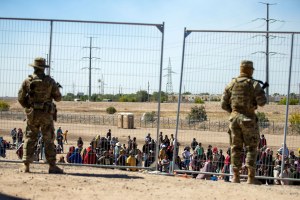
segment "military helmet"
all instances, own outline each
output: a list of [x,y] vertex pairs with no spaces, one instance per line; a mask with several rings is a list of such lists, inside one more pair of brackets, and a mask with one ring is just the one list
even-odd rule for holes
[[33,67],[35,68],[44,69],[49,67],[50,66],[46,65],[46,61],[45,59],[41,57],[38,57],[34,59],[34,63],[28,65]]
[[248,60],[243,60],[242,62],[241,60],[240,69],[240,76],[252,77],[253,72],[254,70],[253,66],[253,62]]

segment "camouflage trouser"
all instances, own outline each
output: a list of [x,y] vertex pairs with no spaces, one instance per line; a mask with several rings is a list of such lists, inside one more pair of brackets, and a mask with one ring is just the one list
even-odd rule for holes
[[257,149],[259,141],[259,133],[257,121],[255,114],[253,117],[246,117],[245,115],[241,114],[237,114],[237,115],[231,118],[229,127],[231,131],[231,161],[232,167],[239,168],[239,170],[242,166],[242,159],[241,157],[242,155],[243,146],[244,144],[247,152],[246,157],[246,166],[249,168],[254,168],[256,167],[256,163]]
[[56,160],[56,154],[54,142],[55,137],[54,130],[53,118],[52,114],[45,112],[41,110],[36,110],[28,109],[26,110],[27,118],[27,125],[25,134],[25,138],[23,150],[24,151],[23,158],[24,159],[22,159],[24,163],[29,163],[33,162],[33,156],[35,151],[35,147],[37,143],[39,130],[40,131],[41,131],[43,136],[43,140],[45,145],[45,155],[47,160],[49,164],[55,164]]

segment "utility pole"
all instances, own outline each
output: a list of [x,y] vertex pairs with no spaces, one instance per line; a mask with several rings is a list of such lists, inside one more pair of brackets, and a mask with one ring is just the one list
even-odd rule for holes
[[150,98],[149,91],[150,85],[148,80],[148,102],[150,102]]
[[[269,19],[269,6],[271,5],[275,5],[277,4],[272,4],[263,2],[259,2],[259,3],[264,4],[267,6],[267,15],[265,19],[263,17],[262,19],[266,21],[266,50],[265,55],[266,53],[266,82],[270,83],[269,82],[269,25],[270,21],[277,21],[273,19]],[[269,87],[266,88],[267,104],[269,104]]]
[[[92,59],[94,58],[99,59],[101,58],[93,57],[92,56],[92,49],[94,48],[101,49],[97,47],[92,47],[92,41],[93,37],[89,37],[90,39],[90,46],[88,47],[83,47],[85,48],[89,48],[89,57],[82,57],[84,58],[88,58],[89,60],[89,68],[88,66],[89,74],[89,82],[88,97],[89,102],[91,99],[91,80],[92,76],[91,78],[92,64]],[[97,68],[92,68],[95,69]]]
[[300,105],[300,82],[299,84],[299,91],[298,96],[299,94],[299,100],[298,104]]

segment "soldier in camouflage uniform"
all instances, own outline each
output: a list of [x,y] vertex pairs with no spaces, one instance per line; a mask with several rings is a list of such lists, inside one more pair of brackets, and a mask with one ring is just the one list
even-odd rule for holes
[[266,104],[267,100],[265,93],[258,81],[252,79],[252,75],[254,70],[252,61],[241,61],[240,70],[240,76],[233,79],[226,87],[221,100],[221,105],[223,109],[230,113],[230,122],[229,129],[231,149],[231,162],[234,174],[232,182],[236,183],[240,183],[240,177],[239,172],[242,166],[241,160],[241,156],[243,145],[245,146],[247,151],[246,160],[246,165],[248,169],[248,178],[247,183],[252,184],[260,184],[255,178],[256,160],[257,150],[259,139],[258,120],[255,113],[257,106],[263,106]]
[[34,68],[34,73],[24,80],[19,91],[18,96],[18,100],[20,104],[24,107],[27,117],[27,125],[25,135],[24,152],[23,156],[24,168],[20,170],[24,172],[29,172],[29,164],[33,162],[33,157],[35,149],[35,144],[37,143],[39,130],[41,131],[43,136],[43,140],[45,145],[45,154],[47,161],[49,164],[49,173],[63,173],[63,170],[56,166],[56,154],[54,142],[55,138],[54,129],[54,125],[53,121],[56,117],[56,107],[52,100],[60,101],[62,96],[59,90],[58,84],[49,76],[45,75],[44,70],[48,67],[45,62],[44,58],[39,57],[35,59],[33,64],[29,64]]

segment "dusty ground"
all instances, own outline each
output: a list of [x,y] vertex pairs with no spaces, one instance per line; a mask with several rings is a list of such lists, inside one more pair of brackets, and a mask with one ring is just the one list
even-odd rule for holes
[[51,175],[47,174],[47,165],[33,165],[29,174],[24,174],[17,171],[20,164],[4,163],[0,163],[1,170],[0,175],[1,186],[0,189],[0,199],[9,199],[13,197],[17,197],[21,199],[113,199],[117,200],[152,199],[211,199],[265,200],[276,199],[294,200],[299,198],[300,192],[299,187],[295,186],[272,186],[260,185],[262,186],[249,185],[245,183],[237,184],[227,183],[220,181],[199,180],[175,176],[167,176],[138,172],[132,172],[116,170],[85,167],[62,166],[66,173],[63,175]]
[[[298,199],[300,194],[299,187],[295,186],[259,186],[247,185],[246,183],[236,184],[225,183],[222,181],[206,181],[180,177],[156,175],[147,173],[85,167],[63,166],[66,174],[62,175],[51,175],[47,174],[47,166],[43,164],[40,165],[34,164],[31,169],[32,173],[24,174],[18,171],[20,164],[8,163],[0,162],[0,179],[1,183],[0,192],[0,199],[12,199],[17,197],[24,199],[123,199],[163,199],[167,198],[174,199],[243,199],[247,200],[262,199]],[[142,147],[144,137],[149,133],[154,137],[156,136],[156,128],[138,129],[120,129],[114,127],[80,124],[62,124],[56,123],[55,127],[62,126],[63,130],[69,129],[69,144],[64,146],[66,150],[71,145],[76,145],[76,141],[79,136],[83,137],[85,148],[93,137],[98,134],[104,136],[109,128],[112,129],[113,136],[117,136],[122,143],[126,143],[127,136],[137,137],[139,145],[138,148]],[[123,104],[111,102],[96,103],[76,102],[58,102],[59,113],[81,113],[104,114],[107,107],[111,106],[115,106],[118,112],[132,112],[136,114],[141,114],[148,111],[156,111],[158,104],[150,103],[145,104],[125,103]],[[209,144],[223,148],[228,147],[228,135],[224,132],[214,132],[187,130],[180,130],[178,138],[182,145],[190,144],[192,138],[194,137],[206,147]],[[259,110],[261,112],[265,112],[270,120],[283,121],[285,114],[285,106],[269,105]],[[224,111],[220,110],[218,103],[213,102],[205,104],[208,116],[211,119],[227,120],[228,116]],[[9,133],[12,127],[25,127],[25,123],[21,120],[1,120],[1,129],[0,136],[10,140]],[[177,104],[161,104],[162,116],[176,117]],[[265,134],[270,147],[277,148],[283,139],[283,135],[271,135]],[[296,150],[299,146],[299,136],[292,135],[287,138],[288,143],[292,149]],[[14,111],[21,111],[20,106],[15,102],[11,102],[11,109]],[[7,152],[9,159],[16,159],[15,151],[11,150]],[[176,132],[172,129],[161,129],[162,133],[169,135]],[[184,104],[181,109],[184,112],[188,112],[192,104]],[[299,112],[300,106],[291,107],[290,112]]]

